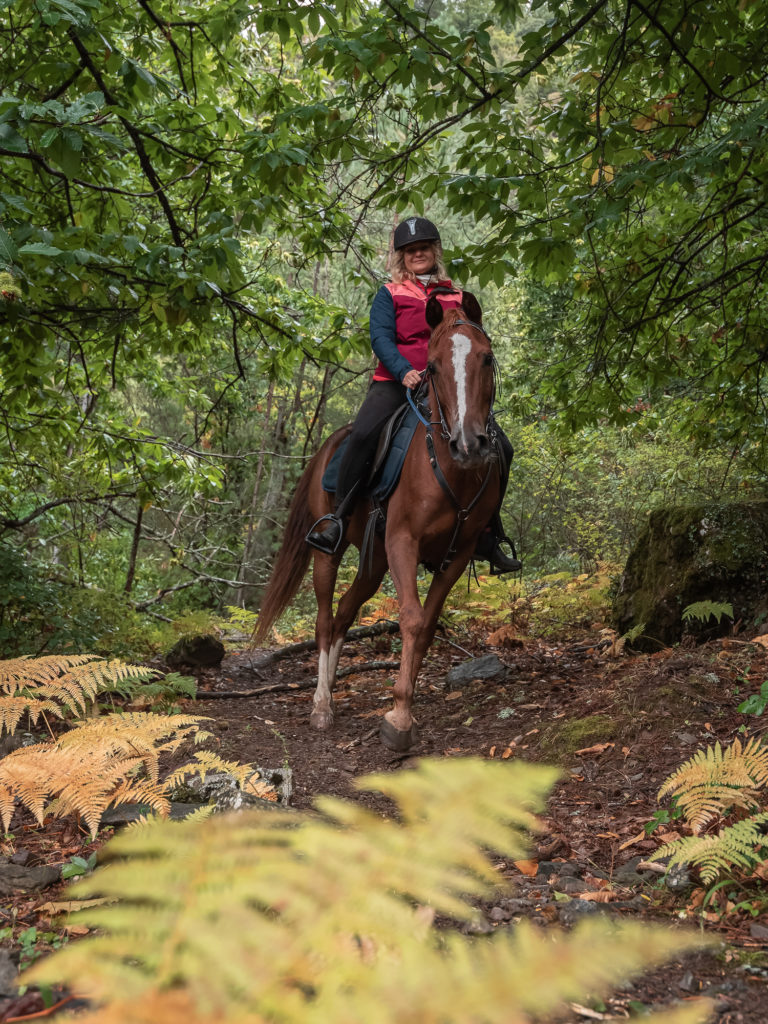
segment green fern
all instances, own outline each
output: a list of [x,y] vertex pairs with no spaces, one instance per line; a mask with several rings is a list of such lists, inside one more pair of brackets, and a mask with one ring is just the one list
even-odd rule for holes
[[683,609],[682,614],[682,622],[688,622],[694,620],[706,624],[710,618],[714,617],[718,624],[724,616],[733,620],[733,607],[731,603],[723,602],[722,603],[706,600],[690,604]]
[[[507,1024],[549,1019],[570,1000],[608,993],[610,985],[700,942],[664,929],[590,921],[568,936],[557,937],[525,924],[482,941],[431,926],[435,913],[466,921],[478,915],[467,899],[497,890],[499,879],[486,850],[517,858],[525,851],[525,833],[537,826],[533,811],[539,809],[557,773],[541,766],[457,760],[421,762],[414,770],[369,777],[360,787],[383,792],[395,801],[400,813],[387,820],[360,806],[327,797],[318,803],[323,816],[254,812],[191,823],[154,822],[119,836],[103,850],[108,864],[72,889],[81,896],[95,892],[116,902],[79,912],[74,919],[99,931],[42,961],[23,977],[25,982],[64,984],[102,1005],[86,1022],[132,1024],[161,1020],[166,1024],[278,1024]],[[705,1003],[653,1018],[659,1024],[693,1024],[707,1018]]]
[[659,849],[655,856],[661,859],[669,857],[668,868],[678,864],[689,864],[699,869],[702,882],[707,885],[715,881],[721,872],[735,866],[749,872],[765,859],[765,852],[768,841],[764,831],[768,820],[768,812],[761,813],[725,828],[717,835],[696,835],[682,838]]

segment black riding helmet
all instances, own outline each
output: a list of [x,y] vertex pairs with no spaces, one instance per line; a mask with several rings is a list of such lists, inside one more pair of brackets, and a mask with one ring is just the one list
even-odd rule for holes
[[440,243],[440,235],[436,226],[428,219],[421,217],[413,217],[403,221],[394,230],[393,247],[397,251],[412,243],[426,241]]

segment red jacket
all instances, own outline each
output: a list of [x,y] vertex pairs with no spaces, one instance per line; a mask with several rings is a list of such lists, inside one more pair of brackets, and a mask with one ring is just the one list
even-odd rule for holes
[[[452,287],[451,282],[447,280],[424,286],[418,281],[407,280],[400,283],[391,282],[383,286],[376,295],[371,311],[370,325],[372,348],[380,360],[372,378],[379,381],[393,380],[401,381],[406,372],[412,368],[420,372],[426,368],[428,346],[431,330],[426,321],[425,310],[427,301],[435,287]],[[439,294],[439,300],[447,309],[461,304],[462,294],[459,289],[453,294]]]

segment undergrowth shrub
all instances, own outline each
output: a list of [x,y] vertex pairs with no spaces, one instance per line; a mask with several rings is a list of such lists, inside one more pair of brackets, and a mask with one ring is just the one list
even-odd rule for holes
[[[107,864],[70,890],[76,898],[106,897],[105,905],[87,907],[71,918],[99,932],[51,956],[23,976],[26,983],[63,984],[101,1005],[82,1020],[91,1024],[155,1022],[194,1024],[300,1024],[505,1024],[549,1020],[571,1000],[596,997],[627,977],[700,942],[667,929],[589,920],[569,935],[552,935],[525,923],[482,940],[432,925],[436,915],[465,922],[478,916],[469,899],[497,891],[499,878],[486,851],[518,858],[525,850],[525,832],[537,826],[531,811],[540,808],[557,772],[540,766],[457,759],[423,761],[413,770],[372,776],[357,783],[361,788],[380,791],[396,802],[399,814],[387,820],[359,805],[328,797],[317,800],[318,815],[253,812],[189,823],[157,822],[117,837],[103,849]],[[693,1024],[707,1019],[707,1003],[699,1002],[652,1018],[659,1024]]]

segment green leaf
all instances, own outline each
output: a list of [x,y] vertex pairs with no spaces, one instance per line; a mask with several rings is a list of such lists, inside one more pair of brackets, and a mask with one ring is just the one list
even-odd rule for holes
[[28,149],[27,143],[15,130],[9,123],[0,123],[0,149],[4,149],[14,153],[26,153]]
[[13,263],[18,253],[18,249],[13,240],[4,228],[0,225],[0,262],[9,265]]
[[62,254],[63,250],[45,243],[29,243],[20,247],[18,250],[19,255],[31,255],[50,256],[54,257]]

